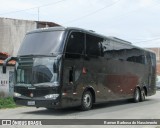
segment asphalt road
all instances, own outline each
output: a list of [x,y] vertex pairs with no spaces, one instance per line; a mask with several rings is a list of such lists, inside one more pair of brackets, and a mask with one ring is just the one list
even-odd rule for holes
[[[39,109],[32,107],[20,107],[12,109],[1,109],[0,112],[0,119],[160,119],[160,91],[157,91],[156,95],[149,97],[146,98],[146,101],[137,103],[133,103],[126,100],[125,100],[110,102],[103,104],[94,105],[93,109],[89,111],[84,111],[86,112],[81,111],[76,108],[71,108],[59,110],[51,110],[51,111],[44,108],[37,108]],[[147,128],[160,128],[160,126],[152,125],[130,126],[126,125],[128,126],[117,126],[120,127],[124,127],[126,128],[131,127],[136,128],[134,127]],[[71,127],[69,128],[76,127],[86,127],[81,125],[78,126],[74,125],[70,126],[66,126],[62,125],[64,126],[47,126],[50,127]],[[111,128],[115,128],[115,126],[111,126],[105,125],[107,126],[87,126],[89,127],[93,127],[97,128],[98,127],[102,127],[106,128],[107,127]],[[8,126],[6,127],[15,127],[17,128],[17,126]],[[19,127],[25,127],[23,126],[18,126]],[[39,128],[39,126],[35,126],[37,127]],[[2,126],[0,126],[0,127],[4,127]],[[32,128],[31,125],[30,128]]]

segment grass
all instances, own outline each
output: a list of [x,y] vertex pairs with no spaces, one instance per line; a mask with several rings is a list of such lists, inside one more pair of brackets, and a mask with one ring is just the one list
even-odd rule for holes
[[18,106],[14,103],[14,101],[12,97],[9,97],[5,98],[0,98],[0,109],[5,108],[14,108]]

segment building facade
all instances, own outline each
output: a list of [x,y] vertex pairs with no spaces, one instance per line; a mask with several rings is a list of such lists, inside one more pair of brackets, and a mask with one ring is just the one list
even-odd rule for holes
[[9,54],[0,52],[0,97],[6,97],[11,96],[13,95],[14,83],[14,71],[15,61],[10,61],[7,66],[6,72],[4,75],[2,72],[2,67],[4,59],[5,59],[9,56],[7,55]]

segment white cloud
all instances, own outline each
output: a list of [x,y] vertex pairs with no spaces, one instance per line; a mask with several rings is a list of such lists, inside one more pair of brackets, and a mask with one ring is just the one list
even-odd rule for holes
[[155,3],[154,0],[140,0],[140,6],[142,7],[151,5]]
[[17,0],[9,0],[11,1],[7,0],[3,0],[3,3],[1,0],[0,8],[0,12],[8,12],[18,10],[30,8],[34,6],[33,4],[26,2],[22,1],[24,2],[21,1],[21,2]]

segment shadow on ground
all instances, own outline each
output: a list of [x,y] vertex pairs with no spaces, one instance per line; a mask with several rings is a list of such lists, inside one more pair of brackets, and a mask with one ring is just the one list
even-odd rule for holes
[[[83,114],[85,112],[92,113],[94,111],[104,111],[105,108],[105,111],[111,111],[109,110],[116,111],[117,107],[119,108],[117,109],[122,109],[122,110],[129,107],[134,107],[141,106],[149,104],[153,104],[157,102],[156,99],[146,99],[146,101],[145,102],[135,103],[134,103],[129,100],[124,100],[112,101],[104,103],[99,104],[95,104],[91,110],[87,111],[81,111],[79,107],[75,107],[62,109],[39,109],[27,112],[24,112],[24,114],[28,114],[43,115],[50,115],[61,116],[75,114]],[[113,107],[113,109],[110,108]]]

